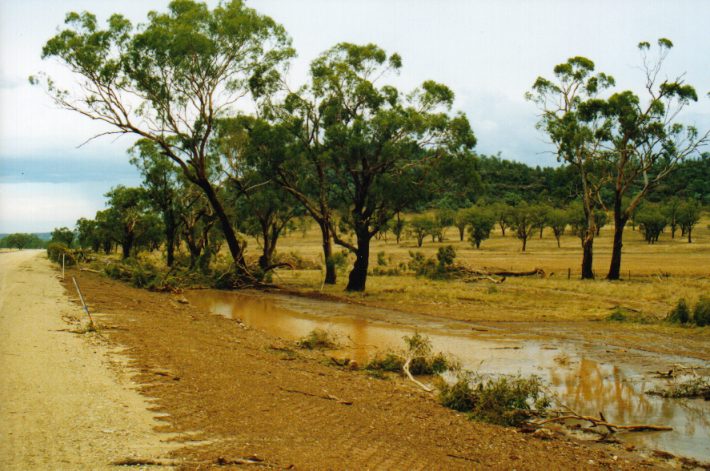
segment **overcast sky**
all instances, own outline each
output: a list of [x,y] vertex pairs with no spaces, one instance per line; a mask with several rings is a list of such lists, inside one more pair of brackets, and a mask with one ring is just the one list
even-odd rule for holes
[[[553,165],[555,161],[543,136],[534,127],[537,109],[522,97],[539,74],[549,76],[553,66],[577,54],[594,60],[598,69],[616,76],[618,88],[639,90],[642,80],[636,44],[643,39],[654,43],[658,37],[669,37],[675,44],[664,71],[670,79],[684,72],[686,81],[696,87],[703,98],[682,116],[682,121],[710,128],[710,101],[705,94],[710,90],[710,2],[705,0],[630,1],[416,0],[252,0],[246,3],[283,24],[291,35],[298,54],[291,67],[289,82],[295,86],[305,82],[308,65],[319,53],[338,42],[374,43],[403,57],[403,67],[396,83],[407,90],[430,78],[445,83],[456,92],[456,108],[467,113],[479,141],[476,151],[532,164]],[[103,21],[113,12],[120,12],[136,23],[144,20],[148,10],[165,10],[168,0],[65,0],[0,0],[0,233],[20,231],[43,232],[61,225],[72,226],[79,217],[91,217],[104,206],[103,193],[116,184],[138,184],[138,173],[128,164],[125,150],[134,142],[132,137],[96,139],[81,148],[76,147],[101,129],[81,116],[56,108],[41,89],[28,85],[27,77],[43,70],[60,81],[71,79],[56,62],[40,60],[41,46],[57,31],[68,11],[92,10]]]

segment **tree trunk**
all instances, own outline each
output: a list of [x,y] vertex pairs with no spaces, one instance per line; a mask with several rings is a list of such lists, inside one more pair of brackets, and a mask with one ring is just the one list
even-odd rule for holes
[[348,283],[346,287],[346,291],[356,291],[361,292],[365,290],[369,260],[369,248],[370,238],[366,228],[364,231],[358,231],[357,238],[357,247],[355,264],[349,275]]
[[460,237],[460,241],[464,241],[465,230],[465,226],[459,226],[458,228]]
[[332,239],[330,236],[330,231],[326,221],[320,221],[319,225],[321,229],[322,239],[322,245],[325,263],[325,277],[324,284],[336,285],[337,275],[335,264],[333,258],[332,243]]
[[688,243],[692,243],[692,226],[690,226],[689,228],[688,226],[687,233],[688,239]]
[[527,238],[522,238],[522,252],[525,252],[526,248],[526,246]]
[[621,196],[618,194],[614,204],[614,234],[610,267],[607,276],[607,280],[620,280],[620,272],[622,252],[623,242],[623,232],[628,219],[628,217],[624,215],[621,206]]
[[133,236],[131,235],[132,236],[127,236],[123,243],[121,244],[122,248],[122,257],[124,260],[130,257],[130,253],[133,245]]
[[168,267],[172,267],[174,263],[175,240],[176,238],[176,230],[174,226],[170,226],[170,229],[166,224],[166,246],[167,258],[166,262]]
[[561,239],[560,235],[556,235],[556,239],[558,248],[561,248],[560,241],[560,237]]
[[219,219],[222,231],[230,251],[237,273],[242,275],[247,274],[246,266],[243,255],[243,249],[238,240],[233,227],[212,185],[206,180],[200,180],[198,183],[205,193],[212,208]]
[[582,243],[583,249],[582,272],[582,279],[594,279],[593,266],[593,251],[594,233],[592,230],[591,237],[588,233]]

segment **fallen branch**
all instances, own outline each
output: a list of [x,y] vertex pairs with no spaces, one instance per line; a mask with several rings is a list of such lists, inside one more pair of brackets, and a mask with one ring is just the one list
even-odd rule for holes
[[88,272],[97,274],[101,274],[101,272],[100,271],[88,268],[82,268],[84,267],[78,269],[83,272]]
[[414,378],[410,371],[409,366],[412,360],[412,358],[410,355],[405,362],[402,368],[405,373],[411,381],[427,392],[433,392],[432,388],[422,383]]
[[580,420],[590,422],[592,427],[601,426],[605,427],[609,430],[615,429],[635,432],[646,431],[670,431],[674,428],[667,426],[642,424],[636,425],[617,425],[595,417],[575,414],[569,414],[561,416],[547,419],[537,422],[533,422],[534,425],[541,426],[548,423],[559,422],[563,422],[567,420]]

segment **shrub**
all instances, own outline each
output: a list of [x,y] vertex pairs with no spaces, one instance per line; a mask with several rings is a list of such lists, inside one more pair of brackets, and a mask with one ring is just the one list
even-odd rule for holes
[[517,426],[521,425],[533,415],[533,411],[540,411],[550,407],[550,399],[544,394],[542,382],[537,376],[526,378],[518,376],[514,377],[502,377],[485,380],[480,377],[472,378],[464,375],[459,377],[453,385],[444,384],[440,386],[439,399],[442,404],[455,410],[466,412],[470,412],[472,418],[500,425]]
[[646,394],[653,395],[657,395],[666,398],[687,398],[710,397],[710,383],[707,378],[699,377],[695,377],[682,381],[678,381],[673,383],[668,387],[664,389],[653,389],[646,392]]
[[693,322],[699,326],[705,326],[710,325],[710,298],[706,297],[701,297],[695,307],[693,314]]
[[318,328],[311,331],[309,334],[297,341],[297,345],[301,348],[310,350],[317,349],[332,349],[338,346],[335,336],[327,331]]
[[64,259],[65,266],[71,266],[77,264],[77,255],[62,242],[50,242],[47,247],[47,254],[49,259],[59,264],[63,263],[62,262],[62,255],[64,255]]
[[388,352],[383,355],[378,354],[372,359],[368,363],[365,367],[366,370],[372,371],[395,372],[399,373],[403,371],[403,367],[405,360],[403,357],[392,352]]
[[690,311],[686,303],[685,299],[680,299],[677,304],[675,308],[669,313],[666,319],[669,322],[677,324],[687,324],[690,320]]

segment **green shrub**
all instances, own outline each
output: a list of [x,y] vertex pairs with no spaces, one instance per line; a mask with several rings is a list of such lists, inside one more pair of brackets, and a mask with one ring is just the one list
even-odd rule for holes
[[309,334],[297,341],[297,345],[301,348],[310,350],[317,349],[331,349],[336,348],[338,344],[334,335],[322,329],[317,328],[311,331]]
[[657,395],[666,398],[687,398],[710,397],[710,383],[708,378],[698,377],[694,377],[683,381],[676,381],[666,388],[662,389],[653,389],[646,392],[646,394],[653,395]]
[[705,326],[710,325],[710,298],[702,296],[699,300],[694,309],[693,316],[693,321],[696,325],[701,326]]
[[690,311],[686,303],[685,299],[681,298],[678,302],[676,306],[668,315],[666,319],[669,322],[677,324],[687,324],[690,320]]
[[399,373],[403,371],[403,366],[406,360],[401,356],[391,352],[388,352],[383,355],[379,354],[369,361],[365,367],[366,370],[372,371],[395,372]]
[[468,376],[460,376],[453,385],[449,385],[443,381],[439,388],[439,393],[438,397],[441,404],[448,408],[461,412],[468,412],[472,411],[475,405],[475,397],[470,385]]
[[470,413],[472,418],[500,425],[517,426],[521,425],[533,415],[532,411],[540,411],[550,407],[550,399],[545,395],[541,380],[535,376],[527,378],[518,376],[514,377],[502,377],[485,380],[479,377],[472,379],[466,376],[460,376],[454,385],[444,384],[440,386],[439,399],[442,404],[456,410]]
[[50,242],[47,247],[47,255],[50,260],[61,265],[62,261],[62,255],[64,255],[64,260],[65,266],[71,266],[77,264],[77,256],[74,251],[67,247],[67,245],[61,242]]

